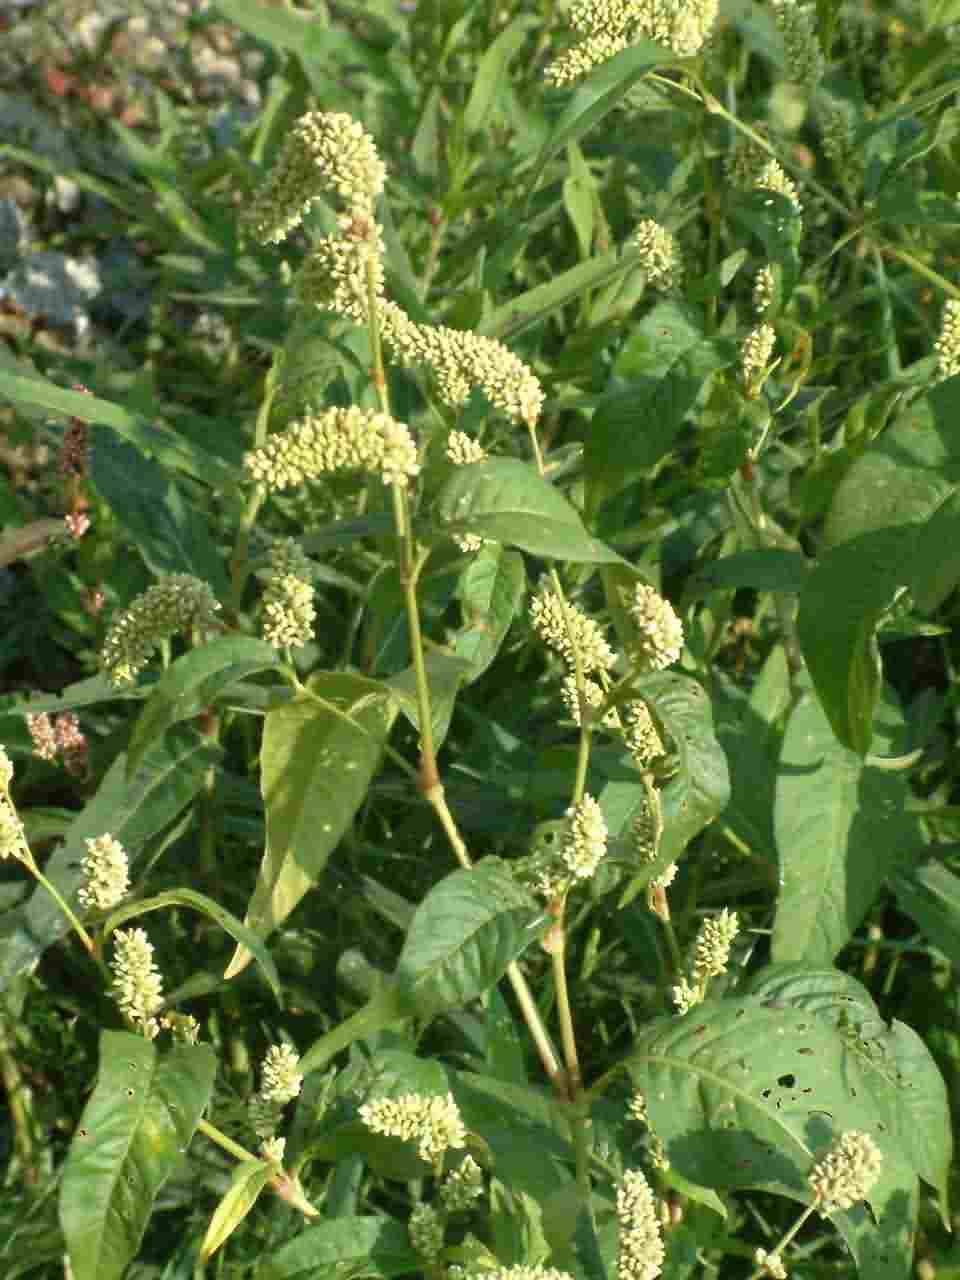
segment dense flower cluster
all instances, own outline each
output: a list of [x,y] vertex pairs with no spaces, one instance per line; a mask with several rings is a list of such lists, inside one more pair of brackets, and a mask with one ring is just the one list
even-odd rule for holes
[[101,655],[101,663],[115,685],[131,683],[161,642],[177,633],[193,629],[207,630],[217,626],[216,613],[220,607],[210,587],[193,576],[185,574],[172,574],[166,576],[134,600],[127,609],[114,616],[107,633]]
[[670,231],[652,219],[644,219],[639,224],[629,244],[639,251],[639,264],[646,276],[647,282],[651,287],[661,290],[667,290],[675,283],[682,270],[675,239]]
[[757,1267],[761,1269],[764,1275],[769,1276],[771,1280],[787,1280],[787,1272],[780,1253],[775,1251],[769,1252],[762,1248],[756,1248],[753,1261]]
[[623,711],[623,735],[627,749],[641,768],[645,768],[665,754],[664,743],[647,705],[643,700],[636,700],[627,704]]
[[439,1193],[441,1201],[447,1212],[452,1213],[461,1211],[466,1209],[483,1194],[483,1172],[472,1156],[467,1155],[456,1169],[452,1170],[442,1182]]
[[804,86],[809,91],[813,91],[822,79],[825,71],[825,59],[818,39],[816,10],[814,4],[802,3],[797,0],[771,0],[776,24],[782,36],[786,58],[786,71],[789,79]]
[[263,446],[245,455],[244,466],[252,478],[269,491],[276,492],[337,471],[358,470],[379,475],[384,483],[404,487],[420,470],[416,446],[407,427],[385,414],[351,405],[346,408],[330,408],[317,415],[310,414],[281,432],[269,437]]
[[428,1096],[416,1093],[409,1093],[393,1098],[379,1098],[364,1104],[359,1110],[360,1119],[373,1132],[417,1142],[419,1156],[427,1163],[436,1164],[447,1150],[464,1148],[466,1141],[466,1131],[458,1108],[451,1094]]
[[599,625],[575,606],[561,599],[559,595],[548,587],[542,587],[531,601],[530,614],[533,627],[543,642],[563,656],[572,671],[575,667],[574,652],[578,654],[583,674],[608,670],[616,660],[616,656],[608,644]]
[[825,1216],[839,1209],[847,1209],[865,1199],[880,1175],[882,1160],[882,1153],[868,1134],[851,1130],[843,1133],[835,1140],[827,1152],[815,1165],[807,1180],[816,1195],[818,1210]]
[[411,1244],[417,1254],[429,1263],[436,1263],[443,1248],[444,1232],[443,1222],[437,1210],[431,1205],[421,1202],[413,1208],[408,1224],[408,1231]]
[[654,1195],[641,1171],[627,1170],[617,1191],[617,1213],[620,1229],[619,1235],[618,1280],[653,1280],[661,1274],[665,1253]]
[[293,127],[265,186],[256,196],[245,218],[253,235],[263,244],[280,242],[300,223],[305,212],[327,193],[337,197],[354,216],[373,215],[374,204],[384,185],[385,169],[370,135],[346,113],[311,112],[301,118]]
[[758,317],[762,317],[770,308],[774,300],[776,292],[775,278],[771,267],[765,266],[758,271],[755,278],[752,296],[753,306]]
[[764,381],[769,371],[769,364],[776,340],[776,333],[772,326],[764,322],[753,328],[746,336],[741,347],[741,376],[747,396],[753,398],[759,395]]
[[679,1012],[684,1013],[703,1000],[710,978],[725,973],[732,944],[739,930],[738,914],[725,908],[717,916],[708,918],[700,926],[694,946],[693,964],[690,975],[681,978],[680,983],[673,988],[672,995]]
[[316,612],[314,601],[314,589],[311,585],[291,573],[269,578],[264,597],[263,634],[268,643],[278,649],[302,647],[312,639]]
[[485,460],[488,455],[480,444],[462,431],[452,431],[447,440],[445,452],[447,457],[454,465],[461,466],[469,465]]
[[53,722],[47,713],[27,714],[26,719],[33,745],[33,755],[52,763],[62,754],[65,769],[74,776],[85,773],[88,750],[87,739],[80,729],[78,717],[72,712],[62,712]]
[[682,57],[694,56],[700,51],[715,22],[719,7],[718,0],[575,0],[569,14],[570,26],[582,37],[578,43],[558,56],[547,69],[547,78],[557,86],[571,83],[640,39],[656,41]]
[[467,331],[441,326],[418,325],[395,303],[384,300],[378,313],[384,343],[398,361],[405,365],[426,365],[433,373],[440,397],[450,408],[460,408],[467,402],[474,386],[479,387],[490,402],[513,420],[535,426],[545,400],[540,381],[523,362],[498,340]]
[[385,249],[380,225],[368,219],[353,219],[343,216],[337,220],[341,234],[324,237],[315,243],[298,281],[298,291],[303,302],[361,322],[365,321],[372,293],[375,300],[382,300],[384,292],[383,256]]
[[99,837],[86,839],[87,852],[81,863],[83,882],[78,892],[78,899],[83,906],[107,911],[119,903],[129,892],[129,866],[127,854],[121,843],[107,832]]
[[607,851],[608,828],[599,805],[593,797],[586,793],[578,804],[568,809],[566,816],[570,825],[561,852],[562,859],[575,880],[583,880],[592,877]]
[[260,1094],[268,1102],[284,1105],[298,1096],[302,1088],[303,1076],[298,1070],[299,1056],[288,1043],[270,1046],[263,1061],[261,1069],[262,1077]]
[[768,190],[780,195],[790,201],[798,213],[802,211],[802,206],[797,187],[776,160],[771,158],[760,168],[754,179],[753,185],[758,188]]
[[647,584],[638,583],[627,605],[627,609],[638,633],[637,654],[646,670],[662,670],[679,660],[683,646],[683,627],[680,619],[669,603]]
[[960,374],[960,300],[951,299],[945,302],[940,333],[934,345],[937,356],[937,366],[938,378],[942,380]]
[[118,930],[114,935],[115,950],[111,966],[114,976],[112,986],[115,998],[121,1013],[149,1039],[154,1039],[161,1028],[156,1016],[162,1004],[162,978],[153,961],[154,950],[143,929],[135,928],[127,931]]

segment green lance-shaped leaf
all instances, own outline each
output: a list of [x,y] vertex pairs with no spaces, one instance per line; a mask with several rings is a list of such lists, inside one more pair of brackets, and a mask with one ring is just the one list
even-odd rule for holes
[[463,118],[463,125],[467,133],[474,133],[486,127],[487,121],[505,84],[509,63],[519,50],[530,27],[538,21],[532,13],[515,17],[489,46],[478,63]]
[[875,633],[880,616],[893,602],[897,588],[906,582],[915,530],[912,526],[898,526],[865,533],[828,551],[807,579],[800,594],[797,628],[801,647],[819,697],[839,741],[862,757],[869,749],[881,683],[881,665]]
[[663,1142],[671,1164],[684,1176],[719,1190],[756,1187],[808,1202],[811,1196],[805,1179],[834,1136],[848,1129],[869,1133],[883,1154],[882,1174],[868,1198],[878,1223],[875,1228],[863,1205],[830,1217],[860,1259],[871,1264],[862,1273],[883,1280],[908,1280],[911,1254],[909,1240],[916,1218],[916,1178],[885,1122],[859,1055],[852,1050],[847,1035],[804,1010],[778,1006],[750,997],[736,1000],[708,1001],[681,1017],[659,1019],[643,1031],[626,1063],[634,1086],[645,1096],[652,1129]]
[[913,1030],[895,1019],[889,1026],[882,1018],[868,990],[853,977],[836,969],[812,969],[800,964],[772,965],[758,973],[750,984],[750,994],[776,1008],[789,1006],[822,1018],[845,1036],[851,1054],[855,1056],[870,1084],[879,1115],[893,1140],[916,1174],[937,1190],[943,1222],[948,1222],[949,1204],[947,1180],[953,1153],[952,1128],[946,1085],[928,1048]]
[[526,583],[526,576],[522,556],[497,544],[486,544],[462,573],[458,588],[458,595],[463,616],[463,625],[454,638],[455,653],[470,663],[470,681],[477,679],[494,660],[523,601]]
[[[442,652],[432,651],[425,655],[424,664],[429,691],[434,745],[438,748],[446,738],[460,687],[470,676],[470,666],[466,659]],[[419,703],[417,695],[417,678],[415,669],[411,666],[384,679],[384,686],[390,689],[399,708],[415,728],[419,730]]]
[[[725,753],[715,735],[710,701],[702,686],[690,678],[670,672],[648,675],[635,683],[635,688],[665,729],[677,754],[678,768],[674,777],[664,785],[660,793],[663,832],[656,861],[643,868],[643,875],[652,878],[678,859],[691,840],[722,812],[730,798],[730,781]],[[642,792],[638,786],[638,802],[645,803]]]
[[272,1175],[271,1164],[262,1160],[243,1160],[234,1170],[230,1185],[218,1204],[210,1221],[200,1249],[200,1263],[206,1263],[234,1232],[253,1208]]
[[226,635],[183,655],[167,669],[151,693],[134,728],[127,754],[128,776],[132,776],[138,768],[145,752],[171,725],[193,717],[212,705],[234,685],[261,671],[281,668],[278,652],[264,641],[248,636]]
[[184,906],[196,910],[209,917],[240,944],[256,960],[279,1003],[281,998],[279,976],[273,959],[260,937],[219,904],[201,893],[184,888],[168,891],[147,899],[133,901],[120,907],[109,916],[104,926],[104,934],[108,935],[127,921],[140,915],[172,906]]
[[177,1045],[161,1055],[155,1043],[129,1033],[103,1032],[100,1042],[100,1068],[96,1088],[85,1108],[65,1163],[60,1190],[60,1216],[74,1280],[119,1280],[139,1247],[158,1191],[180,1162],[211,1095],[216,1069],[216,1056],[207,1045]]
[[550,159],[568,143],[583,136],[615,109],[638,81],[654,68],[675,65],[680,59],[652,41],[641,40],[593,70],[576,89],[543,145],[535,163],[528,187],[530,194],[534,191]]
[[229,586],[223,559],[213,541],[208,522],[197,504],[188,501],[166,468],[133,445],[119,438],[105,426],[93,430],[93,446],[91,454],[91,479],[99,494],[110,507],[153,573],[187,573],[209,583],[219,598],[225,594]]
[[[187,726],[176,726],[149,749],[135,778],[126,780],[126,758],[122,752],[111,766],[93,797],[71,823],[64,843],[47,861],[43,870],[68,901],[75,895],[81,880],[80,864],[87,851],[85,841],[109,832],[125,847],[132,862],[145,843],[171,824],[202,787],[208,771],[222,756],[219,748]],[[6,914],[0,927],[0,990],[36,960],[43,951],[66,934],[70,926],[58,906],[43,887],[38,887],[26,905]]]
[[[396,713],[391,693],[381,684],[350,673],[316,673],[308,682],[309,694],[267,713],[261,751],[261,785],[266,813],[267,845],[256,885],[248,907],[245,924],[264,937],[281,923],[318,879],[330,855],[343,836],[367,794]],[[228,966],[225,977],[235,976],[249,961],[250,955],[241,945]]]
[[803,696],[790,715],[783,741],[775,795],[774,826],[781,867],[781,885],[772,940],[773,958],[779,962],[803,961],[819,967],[828,966],[859,925],[884,880],[891,873],[904,850],[920,845],[922,838],[917,822],[905,809],[907,797],[902,775],[865,768],[862,759],[837,741],[817,699],[809,694]]
[[139,415],[111,402],[60,387],[45,379],[23,376],[0,369],[0,393],[17,402],[39,406],[65,416],[74,416],[91,423],[103,423],[148,455],[170,469],[183,472],[206,484],[230,492],[236,487],[236,469],[215,455],[194,444],[183,434],[164,426],[155,419]]
[[508,458],[496,458],[455,469],[437,497],[433,514],[441,536],[472,533],[493,541],[515,546],[532,554],[574,562],[597,563],[624,563],[619,555],[587,532],[576,509],[528,463]]
[[315,1280],[319,1277],[345,1274],[378,1277],[411,1276],[422,1271],[422,1262],[411,1246],[405,1225],[387,1218],[368,1216],[350,1216],[328,1221],[306,1229],[286,1244],[262,1259],[255,1273],[256,1280]]
[[737,348],[728,340],[707,338],[700,320],[690,308],[665,300],[639,322],[617,360],[615,371],[619,381],[628,385],[602,400],[590,425],[583,455],[587,480],[587,507],[592,513],[636,479],[638,473],[654,466],[667,454],[708,377],[737,359]]
[[461,869],[450,874],[432,888],[414,914],[397,966],[396,977],[400,997],[418,1014],[429,1017],[446,1010],[462,1007],[494,985],[512,962],[539,936],[538,924],[544,916],[534,898],[514,880],[506,864],[495,858],[486,858],[471,870]]
[[[911,917],[934,945],[956,966],[960,966],[960,878],[937,859],[931,859],[899,872],[892,880],[900,909]],[[943,856],[941,847],[937,852]]]

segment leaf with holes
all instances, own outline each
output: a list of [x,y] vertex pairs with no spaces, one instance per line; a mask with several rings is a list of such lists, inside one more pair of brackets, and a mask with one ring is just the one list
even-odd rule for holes
[[645,1096],[652,1129],[664,1143],[668,1159],[686,1177],[719,1190],[756,1187],[801,1200],[810,1199],[805,1177],[836,1135],[852,1128],[869,1134],[883,1153],[882,1175],[868,1198],[879,1224],[872,1232],[863,1205],[831,1217],[853,1248],[871,1258],[870,1280],[907,1280],[911,1256],[905,1245],[915,1225],[916,1176],[904,1160],[898,1139],[890,1132],[875,1094],[876,1076],[865,1071],[863,1057],[827,1019],[793,1007],[777,1007],[751,996],[744,999],[708,1001],[683,1016],[658,1019],[639,1036],[626,1063],[634,1086]]
[[186,1148],[211,1097],[217,1062],[211,1046],[179,1044],[161,1055],[155,1043],[133,1034],[107,1031],[101,1034],[99,1076],[72,1142],[61,1179],[59,1211],[74,1280],[119,1280],[138,1250],[159,1189],[182,1160]]
[[952,1159],[952,1130],[946,1085],[928,1048],[911,1028],[895,1020],[889,1026],[884,1022],[869,992],[852,976],[835,969],[818,970],[797,964],[768,966],[750,983],[750,993],[775,1008],[788,1007],[804,1010],[824,1020],[847,1038],[851,1053],[858,1057],[864,1074],[870,1081],[878,1113],[915,1173],[937,1190],[943,1222],[948,1222],[949,1206],[947,1178]]

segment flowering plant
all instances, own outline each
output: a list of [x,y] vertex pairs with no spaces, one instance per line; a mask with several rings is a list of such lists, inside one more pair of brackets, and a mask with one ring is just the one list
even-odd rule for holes
[[[0,752],[0,853],[16,887],[0,944],[0,984],[17,1000],[36,965],[71,956],[89,1092],[57,1174],[55,1240],[74,1280],[108,1280],[206,1264],[268,1280],[325,1274],[563,1280],[711,1275],[802,1276],[825,1250],[838,1274],[907,1277],[919,1226],[946,1217],[952,1142],[940,1044],[893,1017],[888,984],[874,976],[892,910],[952,956],[954,923],[929,907],[953,887],[932,847],[951,833],[930,797],[950,784],[934,731],[945,702],[907,714],[882,679],[879,638],[947,633],[937,616],[960,581],[957,559],[933,554],[956,535],[954,416],[960,358],[954,297],[916,332],[921,286],[952,293],[938,230],[954,206],[911,201],[901,171],[940,165],[943,140],[924,115],[948,96],[942,84],[910,112],[891,83],[870,122],[850,122],[842,87],[868,34],[799,0],[776,0],[735,21],[713,0],[580,0],[539,23],[518,3],[445,17],[430,3],[329,16],[341,86],[319,70],[304,13],[224,3],[223,10],[300,69],[277,77],[261,118],[195,180],[203,225],[169,195],[207,270],[235,278],[250,322],[218,373],[232,399],[215,432],[186,410],[147,423],[100,384],[95,394],[0,371],[13,400],[71,411],[58,474],[70,523],[9,541],[7,555],[75,592],[61,622],[85,665],[58,695],[8,699],[9,752]],[[875,367],[839,321],[852,285],[893,342],[884,394],[863,390]],[[404,130],[350,76],[360,50],[405,105]],[[20,1171],[40,1180],[32,1115],[12,1103]],[[10,1009],[0,1025],[0,1064],[14,1099],[19,1074]],[[923,250],[881,230],[902,208],[926,229]],[[168,1208],[184,1226],[183,1243],[165,1257],[154,1224]],[[765,114],[736,104],[773,73],[779,89]],[[819,150],[816,168],[789,124],[798,111]],[[50,812],[41,786],[67,788],[74,808]],[[157,269],[187,271],[170,245]]]

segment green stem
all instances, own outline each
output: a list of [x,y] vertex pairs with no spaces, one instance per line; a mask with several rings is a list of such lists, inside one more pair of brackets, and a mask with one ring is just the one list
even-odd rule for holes
[[54,884],[43,874],[37,866],[31,853],[27,849],[25,857],[19,857],[21,861],[47,891],[67,918],[86,949],[91,956],[96,957],[96,948],[93,940]]
[[206,1137],[239,1160],[243,1161],[260,1160],[259,1156],[251,1152],[225,1134],[215,1126],[201,1118],[198,1122],[197,1131],[203,1133]]
[[15,1040],[8,1018],[0,1015],[0,1075],[7,1098],[10,1113],[13,1123],[13,1147],[21,1167],[21,1175],[26,1188],[37,1184],[39,1172],[36,1159],[35,1126],[32,1102],[32,1092],[22,1076],[14,1051]]
[[566,948],[566,934],[562,905],[561,912],[550,933],[550,948],[561,1038],[566,1068],[569,1096],[572,1102],[578,1098],[582,1090],[582,1077],[579,1061],[568,986],[565,960]]
[[[815,1203],[808,1206],[790,1229],[780,1240],[772,1252],[781,1255],[783,1250],[793,1239],[817,1207]],[[760,1280],[769,1274],[765,1266],[760,1266],[751,1273],[749,1280]]]

